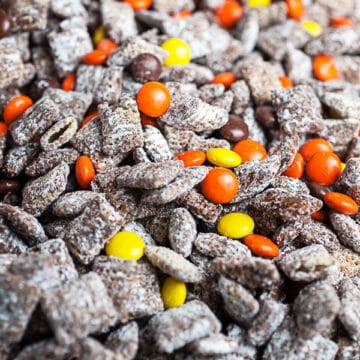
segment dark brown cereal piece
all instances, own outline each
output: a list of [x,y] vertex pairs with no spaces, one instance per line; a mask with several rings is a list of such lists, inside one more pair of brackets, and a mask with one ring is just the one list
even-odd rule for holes
[[168,144],[165,138],[162,134],[160,130],[153,126],[148,125],[144,127],[143,137],[144,139],[144,149],[150,160],[157,162],[162,162],[170,160],[173,156],[171,152]]
[[359,205],[360,203],[360,185],[356,185],[354,186],[353,186],[345,193],[349,196]]
[[60,108],[49,98],[43,98],[36,102],[33,106],[26,110],[24,114],[19,118],[10,124],[9,129],[10,133],[14,141],[18,145],[23,145],[29,142],[35,135],[40,135],[46,131],[55,121],[60,112]]
[[96,197],[91,202],[78,217],[68,223],[64,231],[64,239],[67,244],[72,255],[76,257],[78,261],[84,264],[89,264],[100,252],[106,243],[118,230],[124,223],[124,217],[121,213],[116,211],[106,200],[100,197]]
[[357,359],[358,355],[360,352],[360,342],[358,341],[352,341],[346,338],[339,338],[337,342],[339,349],[336,356],[336,360],[352,360]]
[[37,286],[31,284],[23,280],[22,278],[9,273],[0,274],[0,311],[2,320],[0,324],[0,340],[2,344],[8,344],[20,341],[26,328],[28,322],[38,302],[40,295],[40,291]]
[[207,336],[211,334],[220,332],[221,325],[219,321],[211,311],[206,304],[200,301],[194,300],[183,305],[177,308],[170,309],[154,316],[149,322],[146,327],[151,338],[159,351],[169,354],[178,349],[196,340]]
[[271,185],[275,188],[281,188],[295,194],[310,194],[310,190],[309,189],[305,183],[299,179],[297,179],[285,176],[277,176],[271,181]]
[[197,232],[195,220],[192,216],[189,211],[184,208],[177,208],[172,211],[169,221],[168,234],[169,243],[172,249],[181,255],[186,258],[191,254],[192,248],[193,243],[196,237]]
[[316,244],[292,251],[281,258],[278,264],[287,277],[294,281],[309,282],[316,280],[323,279],[337,271],[337,264],[327,251],[322,245]]
[[226,311],[236,322],[245,327],[248,327],[258,312],[259,310],[259,304],[252,294],[241,285],[236,282],[225,277],[221,276],[218,284],[219,290],[224,302],[224,307]]
[[348,149],[348,153],[346,159],[349,159],[353,157],[360,157],[360,139],[356,137],[357,138],[354,138],[350,144]]
[[217,147],[230,149],[230,143],[224,139],[210,138],[204,138],[193,133],[187,146],[188,150],[199,150],[205,152],[212,148],[217,148]]
[[185,130],[181,130],[165,125],[163,129],[163,133],[168,143],[169,148],[172,153],[174,154],[178,154],[187,150],[189,141],[193,137],[194,133],[191,131]]
[[225,92],[225,88],[223,84],[206,84],[199,88],[198,93],[200,99],[208,103],[210,103],[215,99],[221,96]]
[[37,46],[32,48],[31,52],[32,58],[33,63],[35,67],[37,76],[40,79],[45,79],[50,78],[54,76],[55,70],[51,56],[49,53],[47,48],[43,46]]
[[345,246],[356,252],[356,253],[360,254],[360,226],[350,216],[334,212],[330,214],[330,221],[341,243]]
[[58,74],[61,78],[74,71],[78,64],[80,63],[82,56],[91,51],[92,51],[92,46],[91,39],[86,27],[84,19],[76,17],[69,20],[64,20],[60,25],[60,31],[51,31],[47,36],[54,59],[54,63]]
[[325,282],[320,281],[312,284],[308,285],[301,290],[294,301],[293,309],[297,326],[301,335],[306,338],[310,338],[317,333],[319,333],[325,336],[330,332],[333,323],[340,309],[340,302],[335,290],[332,286]]
[[116,180],[118,186],[148,189],[152,189],[161,187],[167,185],[183,172],[184,169],[182,161],[176,161],[170,160],[166,162],[152,163],[148,162],[135,165],[130,168],[124,169],[119,175]]
[[299,235],[303,226],[304,226],[304,222],[299,220],[294,220],[296,221],[288,221],[280,226],[278,227],[273,236],[272,239],[279,247],[283,247],[288,244],[295,240]]
[[105,68],[102,80],[94,93],[94,101],[99,103],[106,102],[112,104],[118,102],[120,98],[122,85],[123,73],[123,68],[118,66],[112,66]]
[[125,168],[125,166],[121,166],[123,167],[115,168],[111,168],[107,170],[102,173],[96,174],[94,179],[91,183],[91,190],[95,192],[101,192],[107,194],[111,193],[117,189],[117,185],[116,180],[118,175],[120,175]]
[[212,334],[206,337],[197,340],[191,343],[187,346],[186,350],[196,357],[196,355],[205,357],[212,356],[220,356],[226,354],[236,353],[238,348],[238,342],[231,338],[220,333],[218,334]]
[[0,253],[3,254],[3,253],[20,254],[26,252],[26,251],[28,247],[18,235],[12,231],[9,227],[4,224],[0,224]]
[[83,120],[84,115],[92,102],[93,96],[89,94],[73,91],[68,92],[61,89],[57,89],[49,88],[44,93],[44,97],[50,98],[61,110],[58,116],[57,121],[71,116],[72,117],[76,118],[79,123]]
[[24,32],[36,30],[45,30],[47,23],[47,14],[49,6],[49,0],[12,0],[10,1],[6,1],[7,8],[7,12],[11,19],[12,26],[11,27],[11,32]]
[[52,239],[33,247],[28,250],[29,253],[40,254],[44,254],[51,255],[53,261],[58,273],[59,278],[63,282],[71,281],[78,278],[78,273],[75,267],[72,259],[64,241],[60,239]]
[[321,244],[329,251],[336,250],[340,249],[340,245],[339,241],[337,237],[330,229],[320,222],[311,220],[307,223],[303,224],[299,236],[299,242],[305,245],[317,244]]
[[[12,148],[6,153],[5,157],[2,171],[6,177],[14,177],[18,176],[31,161],[35,158],[39,151],[39,146],[36,142],[31,142],[22,146],[17,146]],[[5,136],[0,138],[6,140]],[[6,142],[3,143],[6,145]]]
[[46,233],[48,235],[51,237],[58,238],[64,238],[65,231],[66,227],[70,221],[71,220],[65,219],[56,219],[52,221],[51,221],[46,224],[43,225]]
[[94,93],[98,87],[104,75],[105,68],[100,66],[92,65],[80,64],[77,69],[76,76],[76,85],[75,89],[77,92],[88,93]]
[[231,201],[234,203],[242,201],[246,199],[251,198],[255,195],[261,192],[268,187],[275,176],[279,174],[280,161],[280,157],[276,155],[267,157],[264,161],[259,161],[255,160],[241,165],[234,169],[235,173],[237,177],[239,186],[237,196]]
[[301,82],[304,80],[311,78],[312,74],[312,65],[311,58],[302,51],[291,46],[290,45],[286,52],[285,57],[285,64],[286,72],[291,80],[297,83]]
[[114,155],[120,152],[124,153],[130,151],[136,147],[139,147],[143,145],[143,137],[140,119],[140,115],[135,101],[131,98],[127,96],[123,96],[120,101],[120,103],[112,108],[107,103],[99,105],[98,109],[100,113],[101,128],[103,140],[102,147],[103,152],[108,155]]
[[22,236],[26,243],[31,246],[36,245],[47,240],[47,237],[41,225],[36,218],[22,209],[18,207],[9,205],[8,204],[0,203],[0,214],[6,221],[10,228],[18,234]]
[[289,310],[288,306],[279,302],[269,299],[261,302],[259,311],[256,317],[247,332],[247,340],[255,346],[261,346],[265,345],[272,335],[281,324]]
[[337,180],[336,185],[343,189],[347,190],[355,185],[360,185],[360,158],[355,157],[353,158],[349,158],[346,162],[346,166],[339,179]]
[[190,283],[197,283],[203,279],[203,275],[201,270],[183,257],[174,251],[165,247],[155,246],[145,246],[145,254],[149,261],[156,267],[157,267],[166,274],[167,274],[179,280]]
[[341,246],[342,247],[338,250],[331,251],[331,255],[334,259],[339,264],[338,275],[340,281],[343,276],[344,277],[360,276],[360,255],[345,247]]
[[222,206],[219,204],[215,204],[209,201],[199,192],[195,189],[193,189],[181,195],[178,200],[179,203],[190,211],[196,217],[209,223],[215,223],[220,215],[222,211]]
[[324,129],[324,122],[321,116],[321,105],[312,88],[308,85],[299,85],[293,88],[277,90],[273,91],[272,96],[272,103],[276,111],[278,121],[282,130],[290,135],[300,133],[317,133]]
[[217,129],[223,126],[228,120],[228,113],[223,109],[208,104],[198,98],[180,94],[174,94],[173,92],[170,107],[166,113],[159,118],[160,121],[177,129],[184,130],[190,130],[198,132]]
[[105,342],[105,347],[113,351],[124,359],[129,360],[134,358],[137,352],[139,344],[139,329],[137,323],[134,321],[129,323],[110,333]]
[[229,112],[231,111],[234,95],[230,89],[223,94],[215,99],[211,102],[211,105],[219,107]]
[[45,175],[49,171],[62,162],[64,162],[71,166],[74,164],[79,155],[79,154],[75,149],[69,148],[61,148],[63,149],[58,149],[50,151],[42,152],[27,166],[25,170],[25,174],[33,177]]
[[148,246],[154,246],[157,244],[156,243],[152,236],[145,228],[141,223],[136,221],[131,221],[133,222],[129,222],[123,227],[122,231],[129,231],[135,233],[140,236],[143,240],[145,245]]
[[112,351],[104,347],[102,343],[90,337],[83,339],[80,343],[80,348],[79,359],[96,359],[117,360],[122,360],[120,359],[122,358]]
[[67,178],[70,172],[69,166],[65,163],[61,163],[46,174],[28,183],[24,188],[22,193],[23,197],[22,202],[22,208],[26,211],[35,216],[40,216],[61,194],[65,190],[67,183]]
[[214,259],[212,262],[218,272],[230,278],[251,289],[267,289],[282,282],[281,277],[275,265],[270,260],[252,257],[234,257],[223,257]]
[[152,204],[159,205],[171,202],[185,193],[191,190],[195,186],[201,182],[206,176],[209,170],[208,168],[203,166],[195,167],[186,168],[183,174],[179,175],[174,181],[165,186],[161,188],[144,192],[142,197],[141,202],[145,204]]
[[239,80],[231,84],[230,88],[234,95],[234,99],[232,105],[232,111],[230,111],[236,115],[240,115],[244,112],[246,108],[248,108],[251,102],[251,99],[250,90],[244,80]]
[[123,42],[127,38],[137,34],[137,27],[135,22],[134,11],[130,5],[126,3],[119,2],[114,0],[102,0],[100,9],[101,9],[102,20],[105,27],[110,38],[117,43]]
[[55,150],[70,141],[77,131],[78,125],[76,119],[72,117],[68,117],[61,120],[56,123],[43,134],[40,140],[40,145],[44,151],[51,151]]
[[252,96],[256,104],[263,104],[270,103],[271,99],[271,92],[272,90],[281,88],[281,84],[276,74],[273,70],[270,64],[260,59],[255,61],[251,61],[244,62],[240,68],[240,73],[246,82],[251,91]]
[[168,243],[168,232],[169,222],[170,218],[168,217],[154,216],[154,217],[147,219],[145,219],[144,224],[145,227],[158,244],[163,245],[169,244]]
[[353,281],[349,278],[345,278],[340,284],[340,297],[341,307],[339,312],[338,317],[347,332],[353,340],[358,340],[360,335],[360,315],[357,304],[359,304],[360,300],[360,288],[356,286]]
[[104,327],[113,325],[117,322],[118,315],[108,294],[105,285],[99,276],[95,272],[90,272],[83,276],[78,280],[65,284],[59,288],[52,288],[46,293],[41,302],[42,308],[46,316],[59,344],[67,345],[72,343],[79,339],[85,338],[88,334],[101,329]]
[[25,69],[21,56],[21,54],[19,50],[7,44],[0,44],[0,65],[1,63],[0,70],[0,89],[9,87],[10,86],[15,85],[20,76],[24,73]]
[[251,256],[249,249],[239,241],[230,239],[224,236],[219,235],[215,233],[198,233],[196,238],[194,244],[198,251],[207,256],[215,258],[216,257],[232,257],[230,256],[238,257]]
[[54,0],[50,1],[50,8],[52,13],[61,18],[69,18],[73,17],[78,16],[86,18],[88,14],[86,9],[82,3],[81,0],[71,0],[73,1],[65,0]]
[[252,206],[261,211],[272,212],[272,215],[284,221],[292,221],[297,218],[300,217],[308,216],[322,207],[322,201],[305,194],[301,195],[299,194],[295,194],[280,188],[269,189],[260,194],[256,195],[251,201]]
[[309,41],[306,45],[304,49],[308,55],[313,56],[320,54],[326,54],[332,56],[340,55],[346,52],[350,48],[353,43],[357,41],[357,35],[354,29],[348,28],[343,28],[333,28],[329,31],[324,32],[317,37]]

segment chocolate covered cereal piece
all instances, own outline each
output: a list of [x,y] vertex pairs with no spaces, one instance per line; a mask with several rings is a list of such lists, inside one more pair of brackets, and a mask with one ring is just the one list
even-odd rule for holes
[[360,342],[358,341],[352,341],[347,338],[339,338],[337,344],[339,348],[336,357],[337,360],[352,360],[357,358],[360,353]]
[[115,360],[119,360],[122,358],[112,351],[103,346],[100,342],[90,337],[88,337],[80,342],[80,354],[79,359],[100,359]]
[[12,46],[5,44],[0,44],[0,89],[10,87],[8,86],[15,85],[19,78],[25,71],[25,67],[22,60],[20,51]]
[[133,222],[129,222],[123,227],[123,231],[129,231],[134,233],[140,236],[144,242],[145,246],[154,246],[157,244],[156,243],[152,236],[145,228],[140,222],[136,221],[131,221]]
[[50,8],[52,12],[53,13],[57,16],[63,18],[69,18],[78,16],[86,18],[87,16],[87,12],[84,6],[81,1],[82,0],[70,0],[72,1],[66,0],[50,0]]
[[172,158],[172,154],[165,138],[162,134],[160,130],[155,127],[150,125],[145,125],[143,134],[144,142],[144,149],[150,160],[157,162],[162,162],[170,160]]
[[73,343],[78,339],[85,338],[88,334],[101,329],[104,327],[114,325],[117,320],[118,315],[108,294],[105,286],[102,280],[97,274],[91,272],[78,279],[59,288],[54,288],[49,290],[41,301],[42,308],[54,332],[58,342],[65,345]]
[[20,254],[26,252],[26,251],[28,247],[18,235],[12,231],[9,227],[4,224],[0,224],[0,254]]
[[186,147],[190,150],[199,150],[205,152],[212,148],[223,148],[230,149],[230,143],[224,139],[210,138],[204,138],[193,133]]

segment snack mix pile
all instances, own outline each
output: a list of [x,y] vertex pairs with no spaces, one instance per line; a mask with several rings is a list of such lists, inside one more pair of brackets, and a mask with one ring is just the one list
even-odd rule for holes
[[360,76],[360,0],[199,0],[0,0],[0,360],[334,360],[360,360]]

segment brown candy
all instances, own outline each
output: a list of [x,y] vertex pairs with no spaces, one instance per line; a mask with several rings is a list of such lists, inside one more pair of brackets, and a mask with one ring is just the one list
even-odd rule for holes
[[11,24],[10,19],[6,12],[4,10],[0,9],[0,37],[3,37],[9,34],[11,28]]
[[231,142],[237,142],[241,140],[247,139],[249,135],[249,130],[247,125],[241,117],[234,115],[229,115],[229,120],[219,131],[221,136],[225,139]]
[[263,127],[268,129],[272,129],[277,127],[277,122],[275,114],[273,107],[269,106],[260,106],[256,108],[255,115],[256,119],[260,124]]
[[320,199],[324,199],[323,198],[327,192],[331,191],[328,187],[318,184],[314,182],[309,181],[307,184],[308,188],[309,188],[312,195]]
[[133,77],[135,81],[142,83],[149,81],[157,81],[159,78],[162,71],[162,65],[157,57],[149,53],[143,53],[136,57],[136,59],[131,63],[130,68]]
[[33,100],[37,100],[41,98],[43,94],[44,91],[49,88],[60,88],[60,85],[58,80],[54,77],[55,78],[38,79],[34,81],[30,88],[30,96]]

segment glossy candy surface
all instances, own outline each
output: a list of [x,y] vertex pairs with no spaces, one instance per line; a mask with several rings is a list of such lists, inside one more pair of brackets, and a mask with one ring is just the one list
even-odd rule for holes
[[183,161],[185,167],[199,166],[203,164],[206,160],[206,155],[203,151],[197,150],[190,150],[176,155],[174,159]]
[[328,192],[324,197],[324,201],[328,207],[329,206],[332,209],[340,213],[348,215],[352,215],[357,213],[358,211],[358,206],[356,202],[350,197],[344,194],[337,192]]
[[141,87],[137,95],[137,103],[140,110],[142,112],[146,115],[152,117],[158,117],[164,114],[168,109],[170,105],[171,100],[171,96],[166,86],[161,83],[157,82],[148,82]]
[[333,80],[337,79],[339,76],[338,70],[334,61],[332,57],[327,55],[317,55],[313,60],[313,72],[316,78],[322,81],[326,81]]
[[27,96],[21,95],[10,100],[5,107],[3,112],[3,116],[4,122],[8,125],[14,121],[24,113],[27,109],[33,105],[33,102],[31,98]]
[[208,161],[214,165],[226,168],[233,168],[239,166],[241,163],[241,157],[235,152],[231,150],[223,148],[213,148],[208,150],[206,154],[207,158]]
[[256,255],[267,258],[271,258],[275,257],[279,255],[280,251],[277,245],[270,239],[264,236],[256,234],[245,236],[244,243],[251,251],[253,253]]
[[267,154],[267,152],[264,146],[258,142],[250,139],[240,141],[234,146],[233,151],[234,151],[239,154],[242,160],[242,163],[244,163],[255,160],[262,160],[266,158]]
[[233,212],[225,215],[220,219],[217,225],[217,229],[220,234],[227,237],[235,239],[239,239],[244,237],[252,233],[254,229],[255,225],[254,220],[248,215],[244,213],[237,212]]
[[82,155],[77,160],[75,164],[75,173],[76,179],[81,189],[88,189],[92,180],[94,179],[95,175],[95,170],[93,165],[89,157]]
[[240,20],[243,15],[243,10],[241,5],[237,2],[233,0],[226,0],[223,4],[218,7],[215,12],[215,15],[220,25],[224,27],[225,28],[230,28],[234,26]]
[[144,252],[144,243],[141,237],[135,233],[127,231],[121,231],[112,237],[106,245],[105,251],[108,256],[112,256],[120,258],[126,260],[130,260],[134,261],[138,260],[143,256]]
[[164,42],[161,46],[161,48],[169,53],[168,57],[165,59],[164,64],[166,66],[186,65],[190,63],[191,58],[191,54],[190,49],[187,43],[180,39],[176,38],[170,38]]
[[175,279],[171,277],[167,277],[164,282],[161,289],[161,295],[165,308],[167,309],[182,306],[185,302],[187,293],[186,284],[179,280]]

